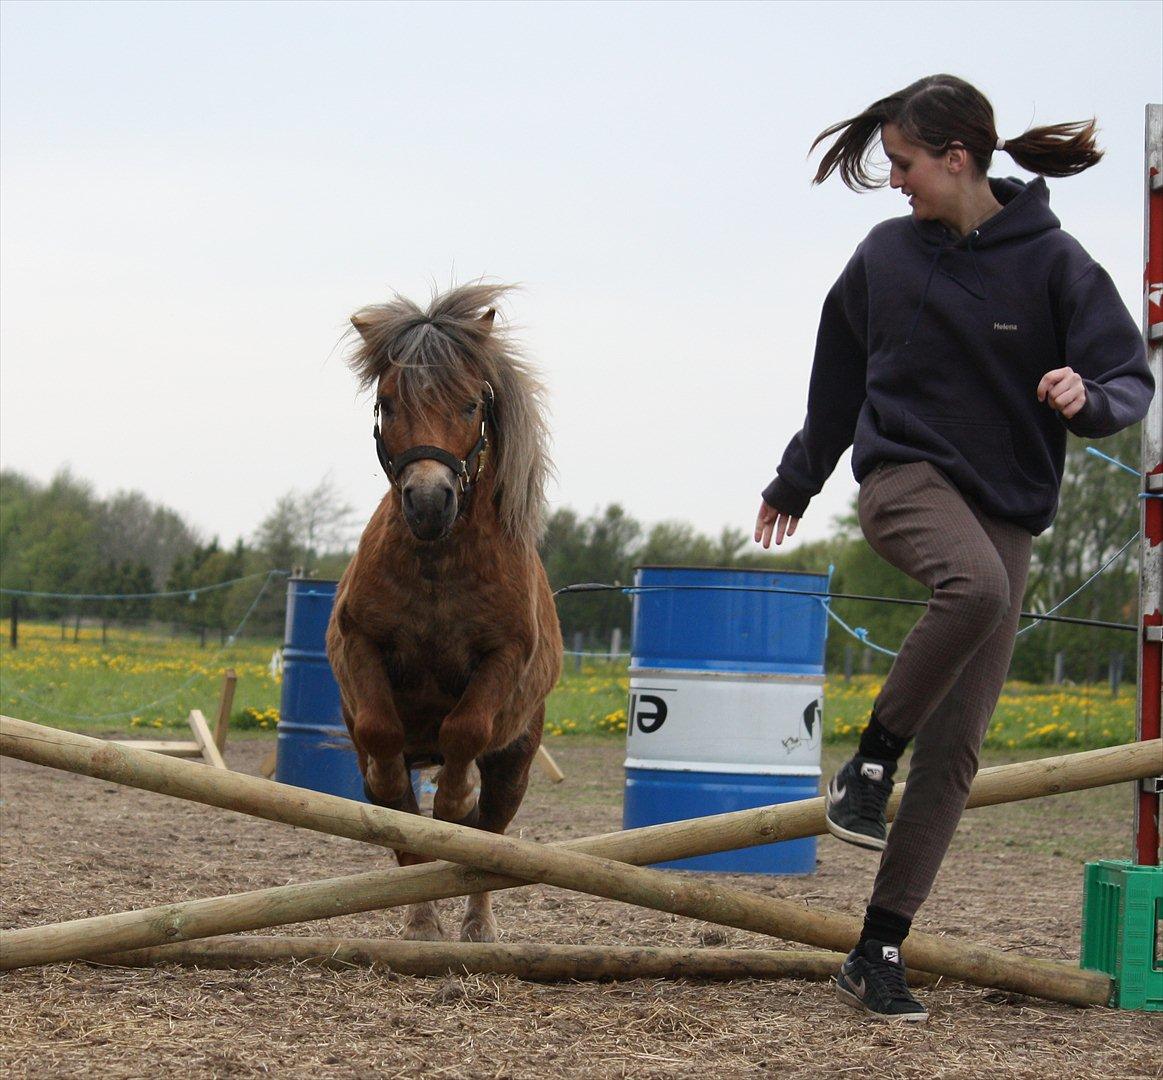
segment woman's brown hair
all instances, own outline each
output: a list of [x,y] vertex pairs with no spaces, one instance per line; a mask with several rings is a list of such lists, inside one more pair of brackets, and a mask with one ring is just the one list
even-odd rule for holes
[[[842,181],[853,190],[882,187],[886,180],[870,168],[870,158],[885,123],[896,124],[907,139],[938,155],[957,145],[965,147],[983,177],[999,144],[992,105],[980,91],[955,75],[931,75],[879,100],[854,117],[828,127],[813,141],[812,150],[829,138],[836,137],[823,156],[813,182],[820,183],[838,169]],[[1054,178],[1074,175],[1098,163],[1104,154],[1095,143],[1096,123],[1092,120],[1043,126],[1030,129],[1001,146],[1022,169]]]

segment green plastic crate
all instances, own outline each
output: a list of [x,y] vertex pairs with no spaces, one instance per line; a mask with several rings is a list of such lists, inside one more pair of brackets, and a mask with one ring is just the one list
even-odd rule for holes
[[1163,867],[1137,865],[1125,860],[1104,860],[1085,864],[1081,967],[1106,972],[1114,981],[1110,1005],[1123,1009],[1163,1011],[1163,961],[1160,956],[1163,915]]

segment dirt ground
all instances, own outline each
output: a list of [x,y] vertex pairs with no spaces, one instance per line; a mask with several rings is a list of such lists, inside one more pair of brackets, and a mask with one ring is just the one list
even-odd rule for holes
[[[948,983],[920,991],[932,1013],[929,1024],[908,1029],[868,1023],[836,1000],[829,984],[796,980],[720,983],[653,980],[547,985],[491,976],[410,977],[384,971],[284,965],[245,971],[112,969],[74,963],[0,974],[0,1068],[10,1077],[576,1077],[815,1076],[844,1074],[901,1077],[1163,1077],[1163,1015],[1075,1008]],[[10,928],[358,872],[391,860],[379,849],[4,759],[0,771],[0,926]],[[1082,862],[1123,855],[1128,848],[1130,792],[1127,786],[969,812],[918,928],[1040,956],[1078,958]],[[502,940],[684,946],[779,946],[767,938],[538,886],[495,894]],[[620,827],[623,747],[619,741],[564,738],[548,743],[568,777],[556,787],[538,772],[512,832],[544,842]],[[876,855],[821,838],[817,874],[796,879],[732,875],[724,880],[761,892],[859,913],[875,868]],[[282,929],[277,933],[388,936],[399,931],[399,913],[389,910]],[[271,742],[236,738],[227,750],[230,767],[253,774]],[[442,901],[446,930],[457,927],[462,900]]]

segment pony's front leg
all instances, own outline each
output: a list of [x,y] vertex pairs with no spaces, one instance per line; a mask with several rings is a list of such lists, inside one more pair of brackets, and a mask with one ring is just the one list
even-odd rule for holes
[[[402,738],[401,751],[391,758],[383,759],[369,758],[365,782],[365,794],[372,803],[396,810],[417,815],[421,814],[402,752]],[[431,900],[406,906],[402,935],[405,939],[421,941],[440,941],[445,939],[436,903]],[[394,849],[398,865],[404,867],[434,861],[431,857],[405,850]],[[381,798],[377,791],[399,790],[402,776],[403,794],[389,799]],[[385,777],[390,778],[388,784],[382,784]]]
[[[504,749],[489,753],[497,738],[505,737],[495,729],[495,720],[508,699],[523,662],[523,649],[516,643],[491,655],[475,672],[459,703],[440,726],[439,742],[444,761],[434,802],[434,817],[503,833],[521,801],[527,783],[529,762],[539,742],[540,722],[530,740],[528,731]],[[496,929],[489,892],[469,895],[460,940],[487,942],[496,941]],[[479,805],[474,795],[471,776],[474,761],[480,766],[481,792]]]
[[[478,828],[503,835],[518,810],[527,788],[532,761],[540,742],[545,709],[542,703],[529,727],[507,747],[484,755],[479,762],[481,781]],[[460,936],[463,941],[491,942],[496,940],[496,923],[492,912],[491,893],[483,892],[468,895]]]
[[[368,755],[364,786],[365,794],[370,802],[387,808],[417,815],[421,814],[403,754],[403,737],[401,729],[398,741],[376,738],[378,753]],[[405,939],[421,941],[440,941],[445,939],[436,903],[432,901],[426,901],[406,907],[402,934]],[[397,864],[402,867],[433,861],[431,857],[405,850],[395,849]]]
[[[329,655],[343,692],[344,716],[355,744],[364,781],[364,793],[370,802],[386,808],[419,815],[420,811],[403,754],[404,735],[382,659],[375,645],[363,635],[348,629],[339,640],[329,641]],[[435,903],[430,901],[409,906],[405,916],[404,937],[413,940],[443,940],[444,936]],[[406,866],[433,860],[429,857],[398,849],[394,851],[399,865]]]
[[438,744],[444,763],[439,778],[433,805],[433,817],[466,825],[476,825],[478,813],[473,789],[472,764],[494,745],[495,737],[495,720],[507,700],[522,666],[525,650],[519,642],[513,642],[495,651],[482,661],[472,676],[458,703],[442,721],[438,736]]

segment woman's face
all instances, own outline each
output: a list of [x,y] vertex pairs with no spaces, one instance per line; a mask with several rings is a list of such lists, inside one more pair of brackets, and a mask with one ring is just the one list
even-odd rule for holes
[[891,187],[907,196],[915,218],[926,220],[948,220],[957,203],[960,191],[956,172],[949,169],[948,154],[934,156],[928,148],[907,140],[897,125],[887,122],[881,129],[882,146],[891,166],[889,182]]

